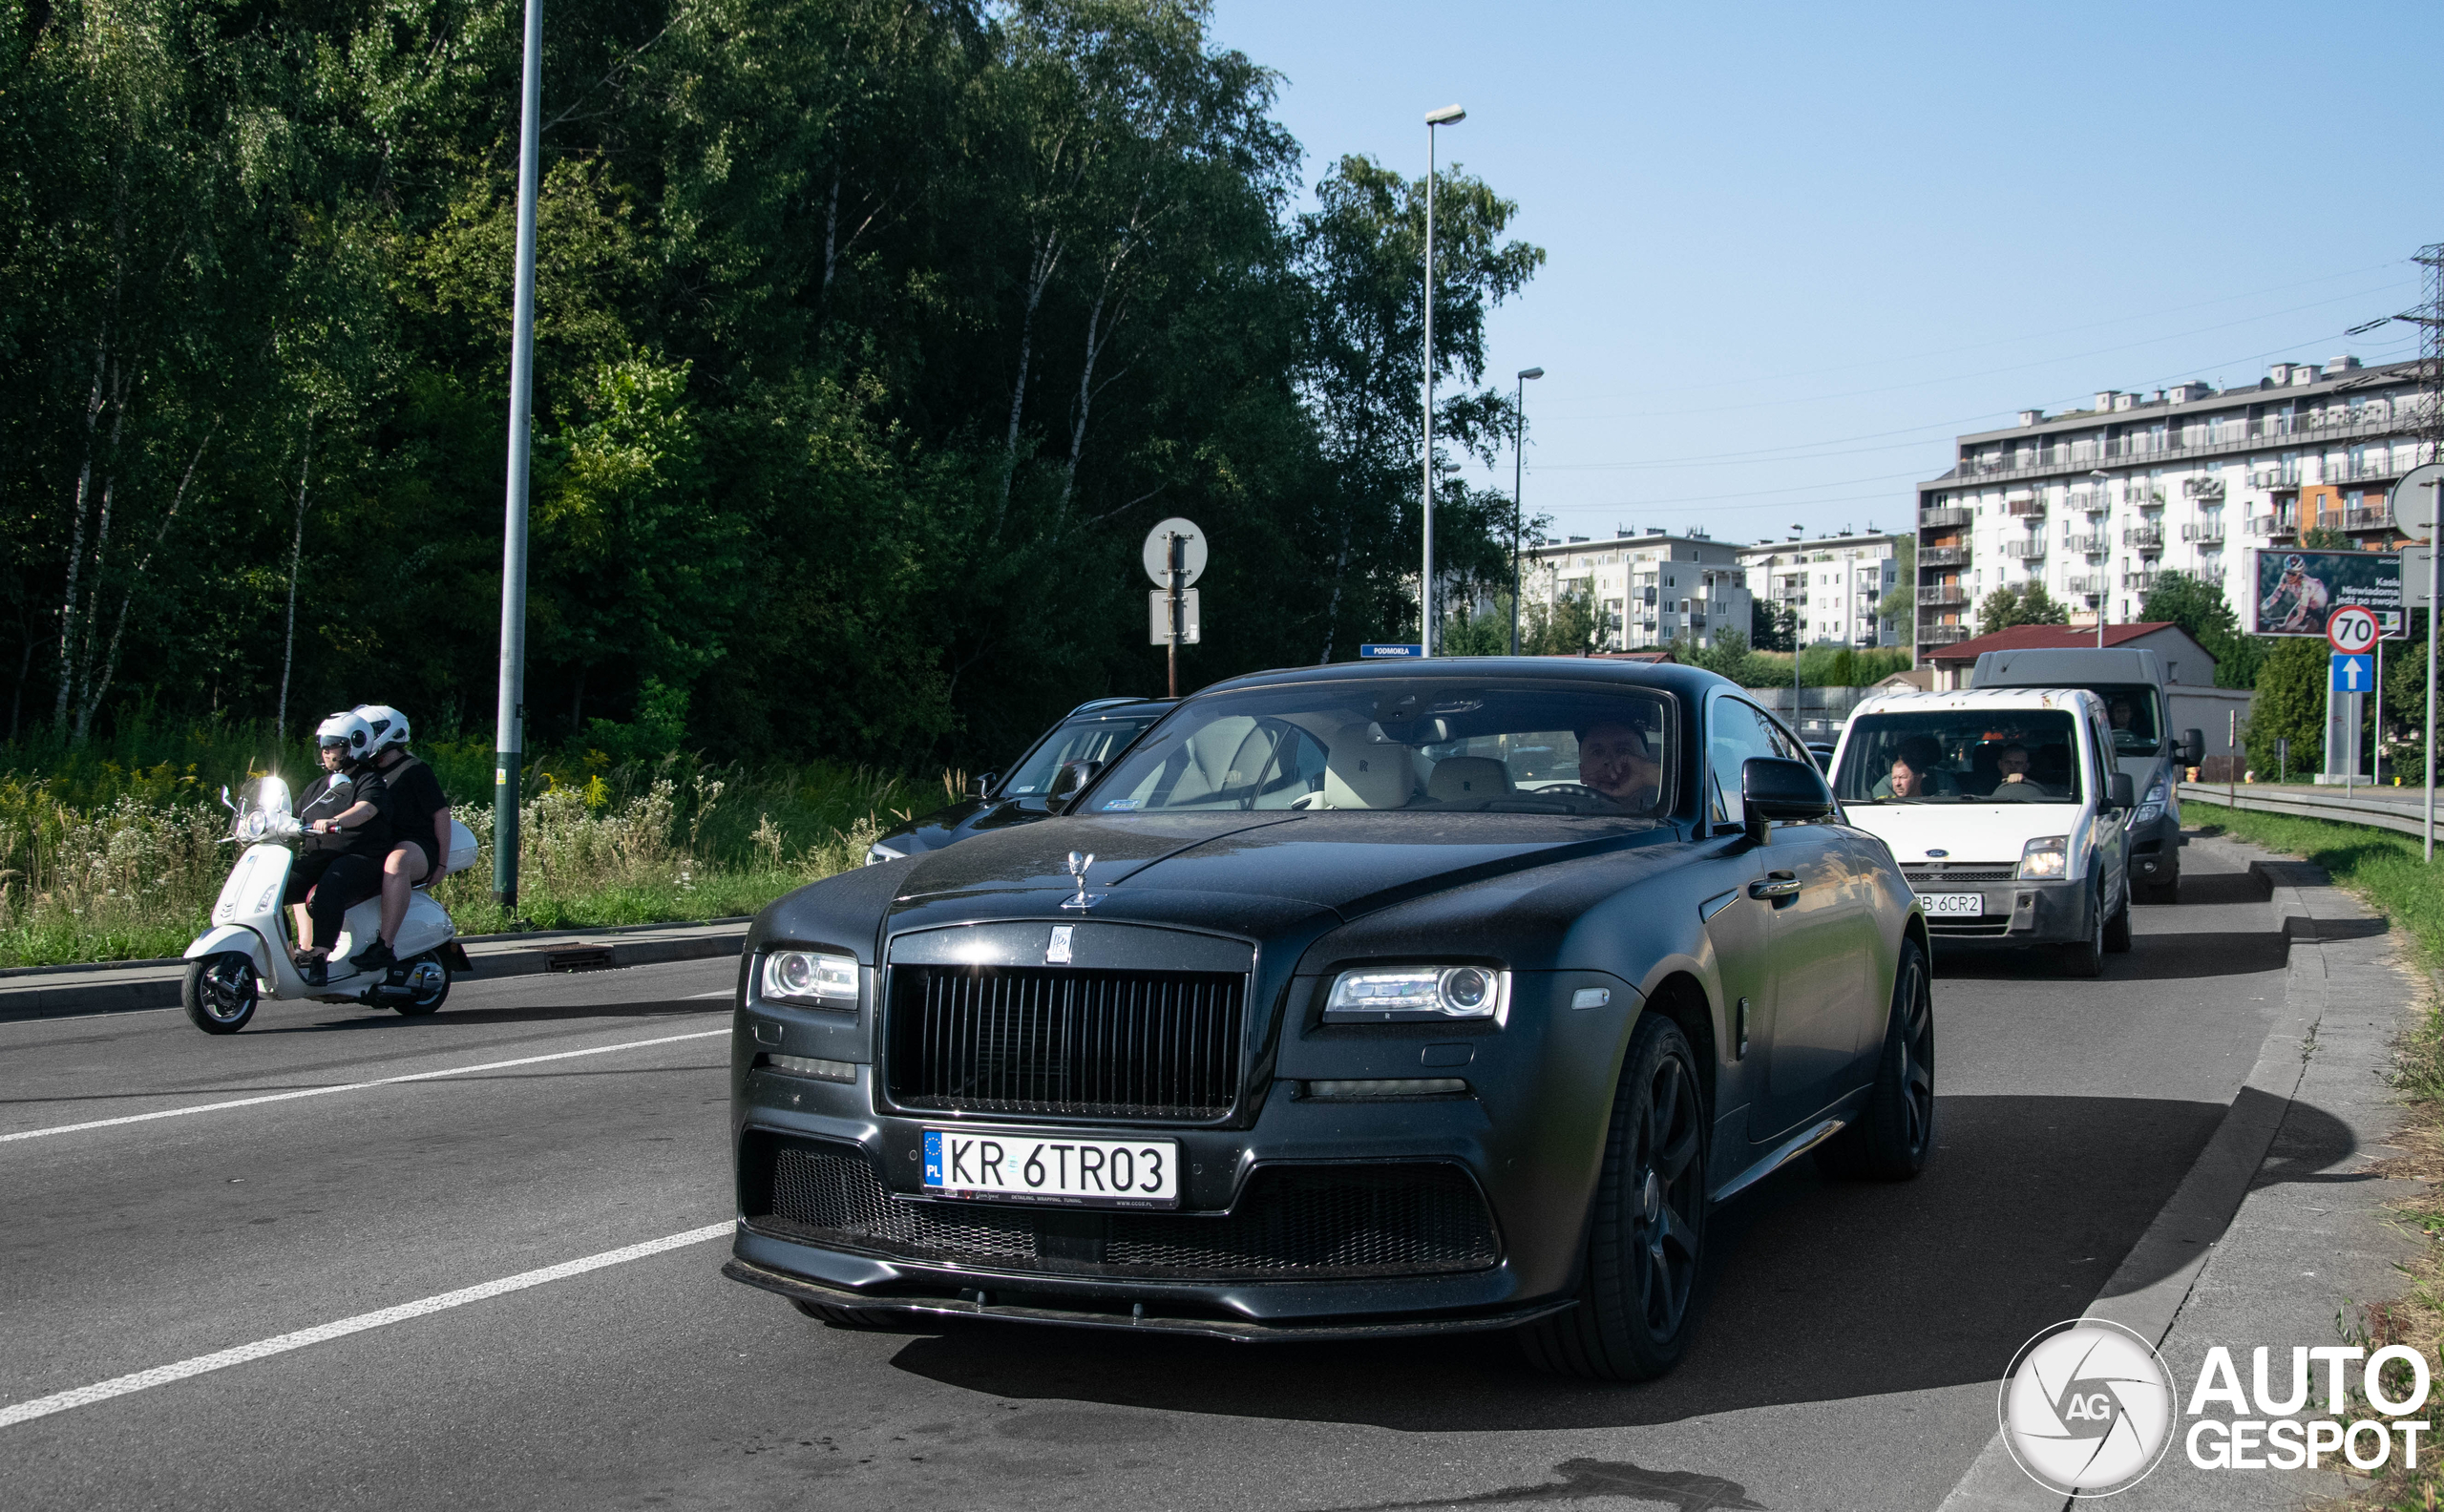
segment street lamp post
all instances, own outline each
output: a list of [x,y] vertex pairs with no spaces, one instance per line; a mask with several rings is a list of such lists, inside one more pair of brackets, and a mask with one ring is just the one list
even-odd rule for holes
[[1545,372],[1539,366],[1517,372],[1518,389],[1515,410],[1514,530],[1513,536],[1514,586],[1510,631],[1509,652],[1514,657],[1521,652],[1520,635],[1522,584],[1521,549],[1523,527],[1524,444],[1524,383],[1541,378]]
[[526,0],[513,318],[495,759],[494,892],[501,910],[514,921],[516,912],[520,858],[519,813],[522,735],[535,281],[540,121],[540,27],[542,0]]
[[1433,208],[1436,169],[1436,128],[1443,124],[1454,124],[1465,118],[1465,111],[1456,103],[1428,113],[1429,168],[1426,183],[1424,266],[1423,380],[1423,446],[1421,520],[1422,547],[1421,589],[1421,656],[1434,655],[1432,499],[1434,491],[1433,410],[1435,380],[1432,316],[1434,260],[1434,228]]
[[[2108,539],[2107,566],[2104,576],[2105,580],[2103,588],[2096,594],[2096,645],[2099,650],[2104,648],[2104,631],[2110,589],[2111,556]],[[2111,474],[2099,469],[2091,471],[2088,477],[2100,483],[2110,480]]]

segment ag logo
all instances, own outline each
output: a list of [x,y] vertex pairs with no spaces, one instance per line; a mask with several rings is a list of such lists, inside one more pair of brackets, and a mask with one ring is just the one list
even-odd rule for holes
[[2150,1344],[2120,1325],[2096,1319],[2075,1319],[2050,1327],[2024,1345],[2003,1379],[1997,1406],[2005,1443],[2020,1467],[2048,1490],[2075,1497],[2107,1497],[2134,1485],[2157,1466],[2170,1444],[2174,1420],[2174,1390],[2169,1373]]

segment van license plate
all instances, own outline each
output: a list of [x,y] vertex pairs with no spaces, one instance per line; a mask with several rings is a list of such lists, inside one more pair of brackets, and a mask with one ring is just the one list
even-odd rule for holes
[[1983,893],[1920,893],[1920,900],[1926,915],[1952,917],[1962,916],[1974,917],[1981,916],[1984,910]]
[[1022,1133],[931,1127],[922,1130],[922,1185],[929,1196],[1071,1206],[1169,1208],[1178,1207],[1177,1143],[1169,1139],[1117,1140],[1043,1130]]

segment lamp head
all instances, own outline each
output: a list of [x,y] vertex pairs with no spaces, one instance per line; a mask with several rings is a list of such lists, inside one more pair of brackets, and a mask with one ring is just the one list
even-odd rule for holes
[[1425,122],[1431,126],[1456,123],[1464,119],[1466,114],[1464,108],[1456,103],[1428,113],[1425,117]]
[[1544,376],[1544,370],[1540,367],[1520,370],[1516,377],[1521,380],[1536,380]]

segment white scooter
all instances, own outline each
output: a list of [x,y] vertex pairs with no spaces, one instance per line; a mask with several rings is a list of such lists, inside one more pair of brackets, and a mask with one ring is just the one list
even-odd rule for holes
[[[397,964],[364,973],[352,967],[348,958],[378,936],[380,898],[369,898],[345,913],[343,933],[331,945],[326,982],[310,985],[293,960],[282,905],[303,830],[293,813],[287,785],[275,775],[246,783],[235,804],[223,789],[222,802],[234,811],[230,841],[247,846],[220,892],[209,928],[189,946],[181,1003],[196,1027],[217,1036],[236,1033],[249,1022],[261,998],[362,1003],[417,1017],[437,1011],[448,997],[453,972],[467,973],[471,966],[448,913],[418,884],[391,949]],[[474,863],[477,846],[471,830],[453,819],[451,849],[439,874],[463,871]]]

